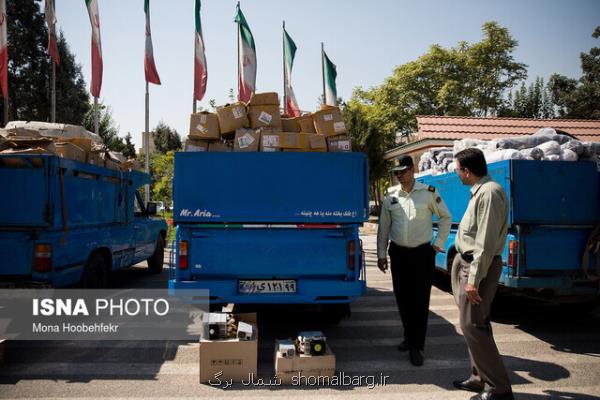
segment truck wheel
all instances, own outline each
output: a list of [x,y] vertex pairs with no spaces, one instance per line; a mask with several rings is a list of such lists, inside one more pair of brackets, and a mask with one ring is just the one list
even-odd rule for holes
[[87,288],[107,288],[109,281],[109,274],[104,257],[99,253],[92,253],[88,259],[85,265],[81,280],[82,287]]
[[159,234],[156,244],[155,250],[153,254],[147,261],[149,271],[153,274],[159,274],[162,272],[164,260],[164,242],[163,238]]

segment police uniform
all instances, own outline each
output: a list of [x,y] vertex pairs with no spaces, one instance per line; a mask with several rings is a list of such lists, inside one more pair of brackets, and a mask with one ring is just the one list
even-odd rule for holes
[[[471,361],[471,377],[467,380],[481,386],[483,390],[499,394],[508,394],[512,393],[509,379],[493,337],[489,316],[491,303],[495,295],[498,282],[502,269],[502,261],[501,254],[505,246],[508,224],[508,202],[506,194],[501,186],[486,175],[470,188],[471,198],[458,228],[455,244],[458,252],[452,265],[452,285],[453,293],[459,309],[460,325],[468,347]],[[468,301],[464,288],[467,283],[478,287],[478,293],[482,300],[480,304],[475,305]]]
[[431,244],[433,234],[432,225],[432,215],[439,217],[438,226],[438,234],[434,244],[443,249],[451,227],[451,215],[437,190],[433,187],[415,181],[413,189],[407,194],[400,185],[392,187],[388,190],[382,205],[378,228],[377,247],[378,259],[386,259],[386,249],[390,254],[393,286],[404,330],[405,343],[409,349],[423,350],[426,334],[429,303],[435,260],[435,251]]

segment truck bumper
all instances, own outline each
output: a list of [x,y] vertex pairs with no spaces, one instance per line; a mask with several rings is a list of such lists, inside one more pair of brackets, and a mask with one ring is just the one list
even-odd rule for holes
[[509,277],[503,276],[500,281],[502,285],[509,288],[542,290],[546,289],[550,289],[557,295],[599,295],[600,291],[600,287],[598,282],[576,280],[568,277]]

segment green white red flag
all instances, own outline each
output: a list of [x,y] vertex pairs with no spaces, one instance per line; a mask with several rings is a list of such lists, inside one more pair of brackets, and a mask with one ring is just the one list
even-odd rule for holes
[[98,0],[85,0],[92,29],[91,45],[92,67],[92,73],[91,86],[90,90],[93,97],[100,97],[102,82],[103,66],[100,31],[100,24],[98,6]]
[[55,14],[54,0],[45,0],[45,20],[47,25],[48,33],[48,46],[47,50],[50,57],[51,57],[55,64],[60,65],[60,57],[57,44],[56,35],[56,31],[55,27],[57,20]]
[[200,0],[195,0],[195,53],[194,58],[194,99],[200,101],[201,101],[205,94],[207,85],[207,64],[205,54],[205,49],[202,32],[201,21],[201,4]]
[[295,44],[284,28],[283,31],[284,64],[284,71],[285,75],[284,79],[285,83],[285,95],[286,101],[284,107],[284,111],[288,116],[295,117],[300,116],[300,110],[298,106],[292,86],[292,70],[295,54],[297,49]]
[[337,73],[335,63],[334,65],[323,50],[324,64],[324,68],[323,75],[324,73],[325,91],[325,104],[333,106],[337,106],[337,94],[336,81]]
[[239,67],[239,88],[238,99],[245,102],[249,101],[252,95],[255,91],[257,66],[256,52],[254,39],[247,22],[242,12],[238,3],[236,10],[236,15],[234,21],[238,24],[238,28],[239,35],[238,39],[239,47],[238,61]]
[[146,18],[145,37],[145,50],[144,65],[145,77],[147,82],[159,85],[161,84],[160,78],[155,64],[153,53],[153,47],[151,34],[150,17],[150,7],[149,0],[144,0],[144,10]]

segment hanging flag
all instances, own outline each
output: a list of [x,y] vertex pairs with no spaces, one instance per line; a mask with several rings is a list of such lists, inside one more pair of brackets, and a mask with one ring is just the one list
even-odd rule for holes
[[5,0],[0,0],[0,81],[3,97],[6,99],[8,95],[8,51],[7,28],[7,23],[6,4]]
[[154,59],[153,52],[153,47],[151,34],[150,19],[150,7],[149,0],[144,0],[144,10],[146,17],[145,40],[145,52],[144,65],[145,77],[147,82],[159,85],[161,84],[160,78],[158,74]]
[[200,12],[201,8],[201,4],[200,0],[195,0],[195,52],[194,75],[194,99],[200,101],[201,101],[205,94],[207,85],[207,64],[205,54],[205,49],[202,32],[201,23],[201,17]]
[[337,76],[336,67],[331,61],[323,50],[324,64],[324,69],[325,95],[325,104],[335,106],[337,105],[337,94],[336,83],[335,81]]
[[102,77],[103,67],[101,43],[99,14],[98,9],[98,0],[85,0],[90,20],[92,31],[91,45],[92,65],[91,93],[93,97],[100,97],[100,93],[102,84]]
[[284,37],[284,60],[285,64],[284,68],[285,78],[285,92],[286,102],[284,106],[284,111],[288,116],[295,117],[300,116],[300,110],[293,91],[292,84],[292,68],[297,47],[285,29],[283,29]]
[[250,29],[238,3],[237,10],[234,22],[238,23],[239,31],[239,38],[238,36],[239,48],[238,60],[239,68],[239,88],[238,99],[245,102],[249,101],[255,90],[257,65],[255,43]]
[[48,30],[48,46],[47,50],[50,57],[51,57],[55,64],[60,65],[60,57],[57,44],[55,27],[57,20],[55,14],[54,0],[45,0],[45,18]]

